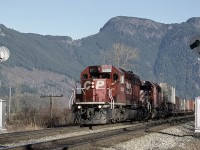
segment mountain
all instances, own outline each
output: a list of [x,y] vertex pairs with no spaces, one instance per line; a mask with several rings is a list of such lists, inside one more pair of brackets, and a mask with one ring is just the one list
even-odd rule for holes
[[29,69],[36,68],[40,70],[47,70],[64,74],[69,75],[71,76],[76,74],[76,72],[80,70],[81,66],[76,59],[74,59],[72,47],[77,43],[73,43],[72,39],[69,37],[63,37],[49,36],[51,35],[44,36],[36,34],[26,34],[22,33],[9,29],[2,25],[0,27],[1,34],[0,35],[0,44],[2,45],[6,45],[10,50],[11,56],[7,62],[6,61],[6,65],[12,67],[16,66],[25,68]]
[[139,52],[139,57],[132,62],[133,66],[126,69],[133,70],[137,74],[144,80],[148,80],[156,82],[166,82],[177,88],[177,95],[182,97],[193,98],[199,94],[199,63],[197,57],[193,51],[189,47],[189,39],[196,35],[200,35],[199,24],[200,18],[197,17],[188,19],[187,21],[179,24],[164,24],[160,23],[147,19],[120,16],[111,19],[101,28],[99,33],[81,40],[84,40],[84,45],[81,45],[81,50],[78,54],[83,56],[85,52],[89,55],[81,60],[83,61],[89,59],[91,60],[90,63],[86,63],[85,66],[92,64],[98,64],[99,51],[102,50],[108,51],[107,50],[111,49],[113,43],[122,43],[130,47],[137,48]]
[[[99,33],[77,40],[73,40],[72,38],[65,36],[45,36],[37,34],[27,33],[21,33],[12,29],[7,28],[3,25],[0,25],[0,45],[4,45],[10,49],[11,56],[7,61],[1,64],[2,68],[6,70],[6,74],[1,71],[0,79],[4,77],[8,81],[17,82],[31,84],[36,83],[37,78],[42,78],[41,82],[37,81],[37,87],[40,87],[40,92],[48,92],[48,88],[44,88],[46,83],[50,84],[57,82],[58,84],[57,88],[61,91],[67,86],[65,85],[59,86],[64,82],[72,86],[74,80],[78,80],[80,72],[83,68],[89,65],[97,65],[102,63],[101,60],[100,51],[106,52],[112,48],[113,44],[118,43],[123,44],[129,47],[137,48],[139,56],[131,62],[132,65],[126,69],[131,70],[140,76],[142,80],[148,80],[156,82],[166,82],[177,88],[176,89],[177,95],[182,97],[193,98],[199,94],[200,85],[199,74],[199,63],[197,57],[194,52],[190,50],[188,40],[195,35],[200,35],[200,18],[198,17],[191,18],[182,23],[166,24],[160,23],[147,19],[131,17],[119,16],[110,19],[100,30]],[[9,75],[9,69],[25,71],[27,76],[23,76],[24,80],[22,82],[20,76],[16,77]],[[32,74],[35,74],[32,80],[25,79]],[[56,75],[60,77],[63,80],[55,81]],[[55,74],[50,77],[45,79],[46,74]],[[34,78],[37,74],[34,72],[40,72],[41,76]],[[70,90],[69,86],[65,89]],[[44,76],[43,72],[47,72]]]

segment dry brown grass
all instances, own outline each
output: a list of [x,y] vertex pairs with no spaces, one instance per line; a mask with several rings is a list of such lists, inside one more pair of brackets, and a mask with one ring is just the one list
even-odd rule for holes
[[36,130],[44,128],[69,125],[73,123],[73,116],[71,110],[66,109],[62,109],[54,108],[52,112],[53,112],[52,118],[50,115],[49,110],[44,110],[46,109],[40,110],[29,110],[25,112],[15,113],[11,114],[10,118],[11,119],[7,121],[7,130],[10,132],[21,131],[32,130]]

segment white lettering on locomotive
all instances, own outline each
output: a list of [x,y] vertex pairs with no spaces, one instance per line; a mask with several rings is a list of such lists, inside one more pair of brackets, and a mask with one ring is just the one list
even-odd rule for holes
[[84,84],[84,88],[85,90],[89,90],[90,89],[91,81],[86,81]]
[[103,81],[97,81],[96,84],[96,89],[106,89],[101,87],[105,86],[103,85],[106,83]]
[[[85,91],[86,90],[89,90],[91,87],[94,88],[94,82],[88,81],[86,81],[83,86],[84,86]],[[96,81],[96,84],[95,88],[98,89],[106,89],[103,87],[105,84],[105,82],[103,81]]]

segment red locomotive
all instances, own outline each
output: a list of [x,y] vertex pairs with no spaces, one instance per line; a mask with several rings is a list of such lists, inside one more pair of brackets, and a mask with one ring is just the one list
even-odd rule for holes
[[[172,88],[171,92],[167,91],[171,85],[166,88],[165,84],[161,84],[161,85],[147,81],[141,81],[139,76],[130,71],[126,71],[122,69],[118,69],[110,65],[102,65],[100,66],[90,66],[85,69],[81,72],[81,87],[79,88],[76,87],[72,96],[70,100],[72,105],[75,116],[75,123],[84,124],[104,124],[112,122],[120,122],[128,120],[140,120],[153,118],[153,119],[167,116],[168,115],[173,114],[174,111],[168,108],[172,101],[175,102],[175,90],[176,89]],[[171,95],[170,100],[168,95]],[[162,86],[164,90],[161,89]],[[173,105],[174,109],[176,107]]]

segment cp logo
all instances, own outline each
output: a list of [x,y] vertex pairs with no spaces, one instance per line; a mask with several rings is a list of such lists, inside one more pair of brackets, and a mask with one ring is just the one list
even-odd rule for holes
[[94,82],[88,81],[87,80],[84,84],[84,88],[87,90],[88,90],[92,87],[93,89],[95,86],[95,89],[105,89],[104,84],[105,86],[105,82],[103,81],[96,81],[96,85],[94,85]]

